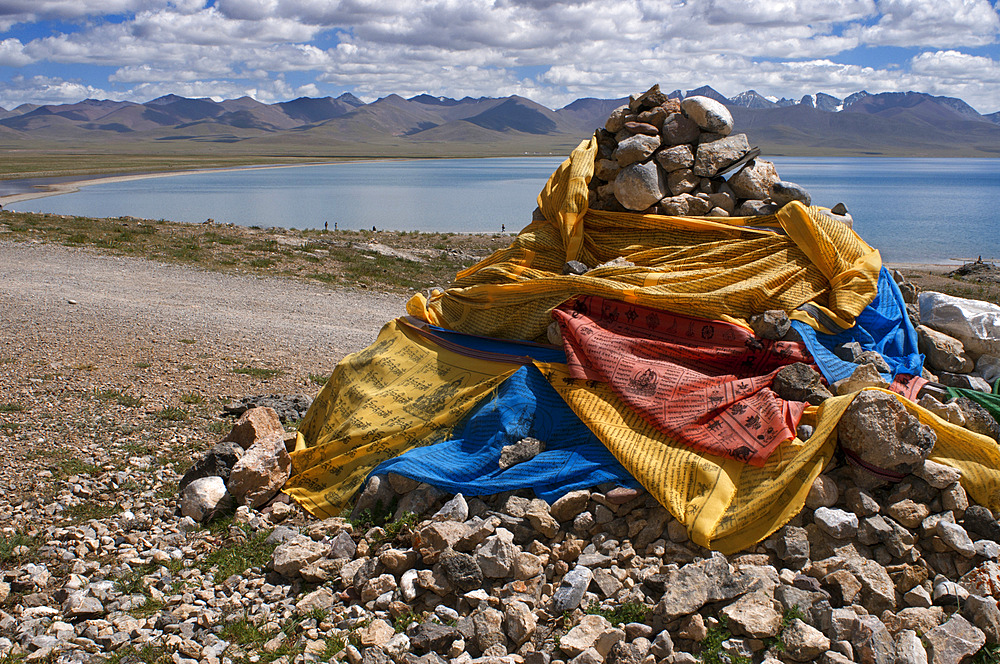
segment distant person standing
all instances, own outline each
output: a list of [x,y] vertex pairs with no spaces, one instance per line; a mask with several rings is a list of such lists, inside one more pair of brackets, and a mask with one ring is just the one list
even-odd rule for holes
[[325,221],[324,224],[324,232],[327,232],[328,230],[328,221]]

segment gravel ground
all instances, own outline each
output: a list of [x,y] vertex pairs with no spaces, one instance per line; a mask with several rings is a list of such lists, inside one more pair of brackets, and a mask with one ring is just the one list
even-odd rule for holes
[[341,356],[370,344],[382,323],[404,312],[404,297],[359,291],[330,291],[288,280],[227,275],[45,244],[0,242],[0,625],[0,663],[119,664],[306,664],[643,664],[964,661],[985,646],[979,661],[996,661],[1000,647],[1000,613],[994,579],[1000,578],[1000,525],[990,511],[970,503],[956,470],[927,461],[902,483],[865,491],[856,486],[853,467],[832,462],[812,486],[803,511],[763,543],[730,557],[714,554],[689,542],[685,528],[648,494],[609,486],[571,492],[551,505],[527,493],[466,499],[393,475],[370,482],[361,500],[370,510],[399,501],[397,520],[312,519],[280,498],[258,512],[241,506],[233,517],[202,526],[178,514],[178,479],[196,456],[219,440],[232,424],[220,414],[225,404],[248,395],[315,393]]

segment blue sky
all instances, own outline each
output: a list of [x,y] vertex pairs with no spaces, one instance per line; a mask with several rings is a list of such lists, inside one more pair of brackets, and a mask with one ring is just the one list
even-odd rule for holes
[[522,95],[555,109],[581,97],[613,98],[639,92],[658,82],[667,90],[710,85],[729,97],[752,88],[766,96],[796,98],[821,91],[841,98],[863,89],[872,92],[912,90],[962,98],[983,114],[1000,111],[1000,13],[991,0],[306,0],[0,0],[0,106],[10,109],[22,103],[71,103],[87,98],[145,101],[170,93],[193,97],[233,98],[248,95],[265,102],[350,92],[367,101],[393,93],[408,97],[423,93],[450,97]]

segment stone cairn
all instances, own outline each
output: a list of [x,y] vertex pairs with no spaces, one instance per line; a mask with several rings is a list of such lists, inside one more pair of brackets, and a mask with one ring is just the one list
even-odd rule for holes
[[[73,525],[44,525],[44,512],[37,510],[39,547],[0,549],[0,662],[172,662],[176,664],[343,662],[354,664],[679,664],[709,663],[938,664],[995,660],[1000,645],[1000,524],[990,510],[969,501],[958,470],[928,460],[936,438],[891,395],[869,390],[857,396],[838,425],[838,453],[810,487],[803,510],[761,543],[728,557],[693,544],[682,525],[646,492],[608,485],[573,491],[550,504],[525,491],[466,498],[393,474],[371,477],[349,518],[312,519],[279,492],[292,469],[288,451],[294,442],[275,409],[250,400],[229,435],[202,455],[180,481],[179,499],[162,488],[179,482],[170,469],[150,467],[156,483],[141,493],[122,488],[135,479],[124,472],[69,477],[56,500],[118,492],[136,494],[122,513]],[[1000,426],[989,413],[967,398],[948,399],[942,384],[987,391],[1000,374],[1000,327],[987,331],[988,343],[938,324],[937,294],[924,292],[895,274],[927,360],[920,404],[949,421],[998,441]],[[870,386],[885,387],[883,357],[846,343],[836,353],[859,366],[852,376],[828,387],[808,365],[791,365],[778,373],[774,389],[785,398],[815,403]],[[663,129],[692,120],[700,132],[653,157],[658,170],[666,152],[680,145],[695,159],[685,167],[694,175],[704,148],[726,139],[707,140],[699,113],[683,106],[677,111],[654,89],[629,105],[636,122]],[[778,186],[749,197],[718,178],[718,169],[696,181],[715,191],[658,197],[640,210],[678,199],[725,212],[724,184],[734,192],[734,210],[779,204]],[[789,338],[788,317],[772,310],[750,320],[757,337]],[[544,448],[544,440],[526,439],[502,452],[500,464],[522,464]],[[271,396],[265,402],[297,414],[301,402]],[[228,529],[202,527],[220,515],[234,515]],[[812,432],[803,425],[797,435],[806,440]],[[619,189],[618,174],[603,181]]]
[[[670,99],[656,85],[642,95],[630,98],[629,104],[614,110],[603,128],[596,131],[599,148],[595,163],[595,175],[591,181],[590,207],[599,210],[644,212],[651,214],[729,217],[770,214],[794,199],[810,206],[811,196],[799,185],[781,181],[772,163],[758,158],[759,149],[750,145],[745,134],[733,134],[733,117],[722,103],[703,96],[692,96],[682,100]],[[836,209],[834,214],[844,214],[845,210]],[[727,180],[722,176],[733,173]]]

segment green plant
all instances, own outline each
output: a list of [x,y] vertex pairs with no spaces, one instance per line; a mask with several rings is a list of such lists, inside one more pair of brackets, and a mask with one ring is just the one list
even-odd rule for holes
[[318,385],[323,386],[327,383],[329,379],[329,375],[321,374],[309,373],[308,377],[311,382]]
[[111,516],[121,511],[120,507],[117,503],[101,501],[86,501],[77,505],[73,505],[66,508],[63,515],[75,521],[83,521],[93,519],[100,520]]
[[412,623],[419,623],[422,619],[422,615],[416,612],[411,609],[395,618],[393,624],[396,633],[403,633]]
[[404,512],[399,519],[393,520],[392,516],[398,504],[398,498],[394,498],[387,507],[379,500],[373,509],[366,509],[359,513],[357,517],[350,520],[356,530],[366,531],[378,527],[382,528],[383,534],[370,542],[373,547],[377,547],[383,543],[393,541],[404,528],[411,528],[417,523],[417,515],[412,512]]
[[614,625],[619,625],[631,623],[643,623],[646,619],[647,615],[651,609],[640,602],[633,601],[629,601],[621,605],[608,609],[601,608],[599,605],[590,605],[586,611],[587,614],[596,615],[601,615]]
[[333,661],[333,657],[338,653],[344,650],[347,644],[343,638],[339,637],[326,637],[324,650],[320,653],[319,658],[320,661]]
[[160,420],[169,421],[185,421],[188,417],[188,413],[183,408],[172,406],[168,406],[157,412],[156,415]]
[[279,375],[283,372],[278,369],[272,369],[248,366],[234,368],[234,373],[261,379],[269,379]]
[[[39,542],[37,538],[30,536],[20,530],[17,530],[12,533],[0,532],[0,565],[4,565],[9,562],[15,562],[30,557],[34,551],[38,548]],[[22,546],[24,549],[19,551]]]
[[95,387],[92,394],[95,399],[106,401],[112,400],[123,406],[132,407],[140,405],[141,401],[141,397],[137,397],[117,389],[111,388],[100,389]]
[[9,402],[4,404],[0,404],[0,413],[22,412],[25,408],[23,406],[17,403]]
[[152,365],[148,362],[144,361],[137,361],[139,362],[135,362],[133,366],[136,368],[143,369],[149,368]]
[[996,644],[986,644],[973,656],[972,663],[975,664],[1000,664],[1000,645]]
[[264,566],[271,558],[273,552],[277,545],[265,542],[271,531],[261,531],[248,537],[244,540],[226,544],[205,556],[200,567],[205,571],[215,567],[215,578],[220,582],[235,574],[241,574],[250,568]]
[[262,630],[260,627],[245,617],[240,617],[238,619],[226,622],[222,627],[218,635],[223,639],[242,646],[255,646],[255,649],[259,650],[261,646],[273,637],[275,633]]
[[104,471],[101,466],[85,462],[73,457],[60,458],[50,469],[57,477],[68,477],[74,475],[80,475],[89,474],[94,475],[99,474]]
[[173,664],[172,655],[173,651],[161,646],[148,644],[138,648],[131,645],[124,646],[103,660],[104,664]]
[[784,632],[789,625],[796,619],[804,619],[804,614],[798,605],[793,605],[783,611],[777,636],[765,639],[765,646],[779,652],[785,652],[786,646],[783,637]]
[[229,429],[231,425],[225,421],[221,420],[214,420],[206,426],[207,431],[211,433],[225,433]]
[[200,394],[193,392],[184,394],[180,397],[180,401],[185,404],[189,405],[200,404],[204,402],[204,398]]
[[181,343],[191,345],[196,343],[195,339],[182,338],[178,340]]
[[709,628],[705,637],[701,642],[701,660],[703,664],[751,664],[751,660],[745,656],[724,652],[722,643],[733,636],[728,629],[728,619],[724,616],[720,616],[718,625]]

